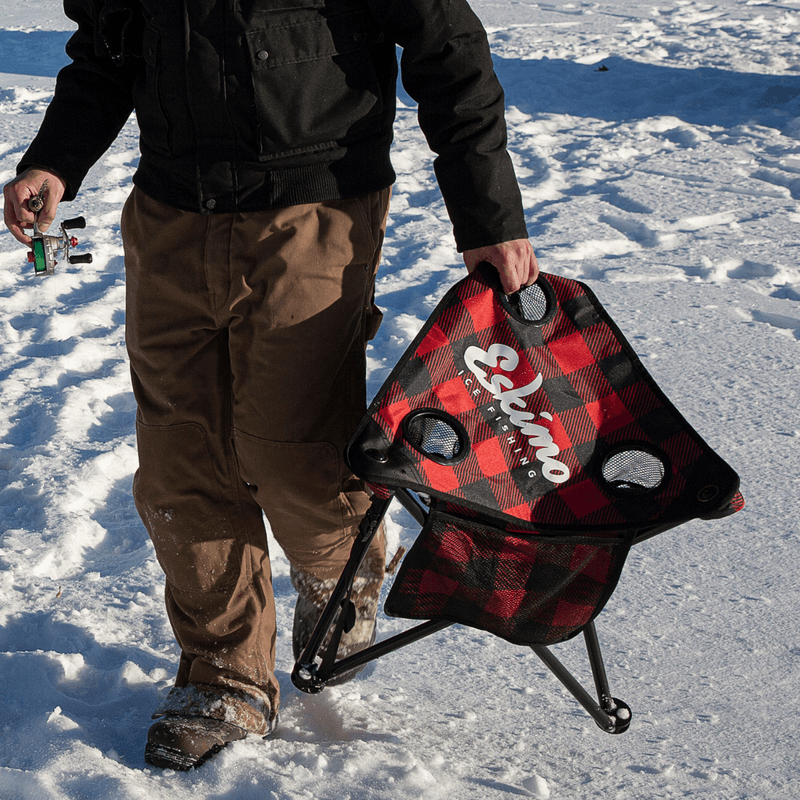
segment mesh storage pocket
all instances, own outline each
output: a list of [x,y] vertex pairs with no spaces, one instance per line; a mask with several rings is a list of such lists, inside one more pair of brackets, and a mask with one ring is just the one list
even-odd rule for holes
[[526,645],[552,644],[572,637],[599,613],[615,586],[630,545],[628,540],[528,533],[511,533],[433,510],[412,548],[406,556],[386,602],[385,610],[388,615],[413,619],[444,619],[488,631],[515,644]]

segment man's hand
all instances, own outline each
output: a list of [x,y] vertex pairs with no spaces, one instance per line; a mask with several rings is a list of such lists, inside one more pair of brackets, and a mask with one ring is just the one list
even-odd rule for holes
[[510,294],[535,282],[539,273],[538,263],[529,240],[524,238],[495,245],[464,251],[462,256],[468,271],[472,272],[482,261],[490,262],[497,270],[505,293]]
[[30,245],[32,241],[30,236],[26,234],[25,229],[33,227],[35,213],[29,208],[28,201],[38,195],[45,181],[48,181],[43,198],[44,204],[38,215],[39,228],[43,233],[48,229],[55,218],[58,205],[66,191],[66,184],[57,174],[32,166],[4,187],[4,217],[6,225],[14,237],[23,244]]

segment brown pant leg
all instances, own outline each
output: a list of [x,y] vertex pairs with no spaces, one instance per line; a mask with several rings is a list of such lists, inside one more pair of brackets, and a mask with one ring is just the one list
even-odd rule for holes
[[[342,455],[347,441],[366,410],[366,344],[377,328],[374,286],[389,199],[389,190],[366,197],[283,209],[274,214],[269,230],[263,230],[257,215],[243,215],[242,223],[235,228],[231,249],[239,292],[229,300],[232,369],[234,378],[234,440],[241,473],[270,522],[274,534],[294,568],[323,579],[337,578],[348,556],[355,531],[369,503],[363,486],[344,464]],[[382,540],[376,540],[379,558],[383,558]]]
[[278,685],[274,675],[275,613],[262,512],[239,476],[232,441],[232,393],[228,333],[215,308],[207,268],[222,240],[227,251],[230,222],[166,208],[135,189],[123,213],[127,284],[126,331],[134,391],[138,405],[137,432],[140,467],[134,481],[134,498],[166,576],[166,601],[168,614],[182,654],[171,711],[227,717],[255,733],[268,731],[278,705]]

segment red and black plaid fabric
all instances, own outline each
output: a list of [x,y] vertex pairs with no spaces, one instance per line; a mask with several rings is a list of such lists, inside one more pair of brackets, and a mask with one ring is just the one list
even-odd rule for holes
[[513,643],[522,645],[553,644],[572,637],[599,613],[616,585],[630,544],[624,538],[596,539],[587,540],[581,537],[511,533],[470,520],[437,512],[431,513],[420,535],[404,560],[386,603],[387,615],[412,619],[445,619],[489,631]]
[[736,473],[711,450],[664,396],[592,293],[582,283],[544,274],[535,287],[520,294],[521,306],[515,308],[501,292],[495,271],[485,266],[455,285],[446,295],[382,387],[348,447],[347,458],[355,473],[373,484],[413,490],[435,498],[428,524],[405,560],[386,605],[388,613],[415,618],[442,618],[474,625],[523,644],[550,643],[573,635],[601,609],[616,584],[628,548],[636,535],[673,526],[693,518],[718,516],[733,511],[740,498]]

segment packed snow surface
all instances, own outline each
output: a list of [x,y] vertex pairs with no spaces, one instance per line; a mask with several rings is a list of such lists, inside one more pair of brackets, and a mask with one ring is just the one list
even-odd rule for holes
[[[23,248],[7,233],[0,234],[0,666],[0,799],[208,799],[537,798],[786,800],[800,796],[799,614],[800,368],[800,0],[745,0],[590,3],[476,0],[507,95],[509,136],[533,239],[542,269],[589,283],[668,395],[700,433],[741,475],[747,508],[726,521],[692,523],[634,547],[615,593],[597,623],[613,691],[633,708],[632,728],[620,737],[602,733],[529,650],[458,625],[382,659],[349,685],[307,697],[292,687],[289,624],[293,601],[286,560],[273,546],[279,629],[278,673],[284,692],[281,727],[274,739],[235,743],[199,771],[179,774],[145,767],[142,747],[151,712],[170,685],[178,656],[162,606],[162,576],[131,499],[130,484],[137,463],[124,340],[124,273],[118,221],[138,155],[134,120],[89,175],[81,194],[63,214],[88,218],[80,249],[94,253],[93,265],[61,265],[53,278],[34,278]],[[375,392],[447,287],[463,275],[411,100],[401,90],[394,160],[399,175],[378,292],[387,318],[370,352],[370,391]],[[58,0],[28,0],[4,9],[0,37],[0,181],[7,181],[41,121],[69,33]],[[553,650],[591,686],[580,639]],[[403,511],[391,512],[391,549],[414,540],[415,528]],[[380,636],[402,629],[405,623],[380,616]]]

